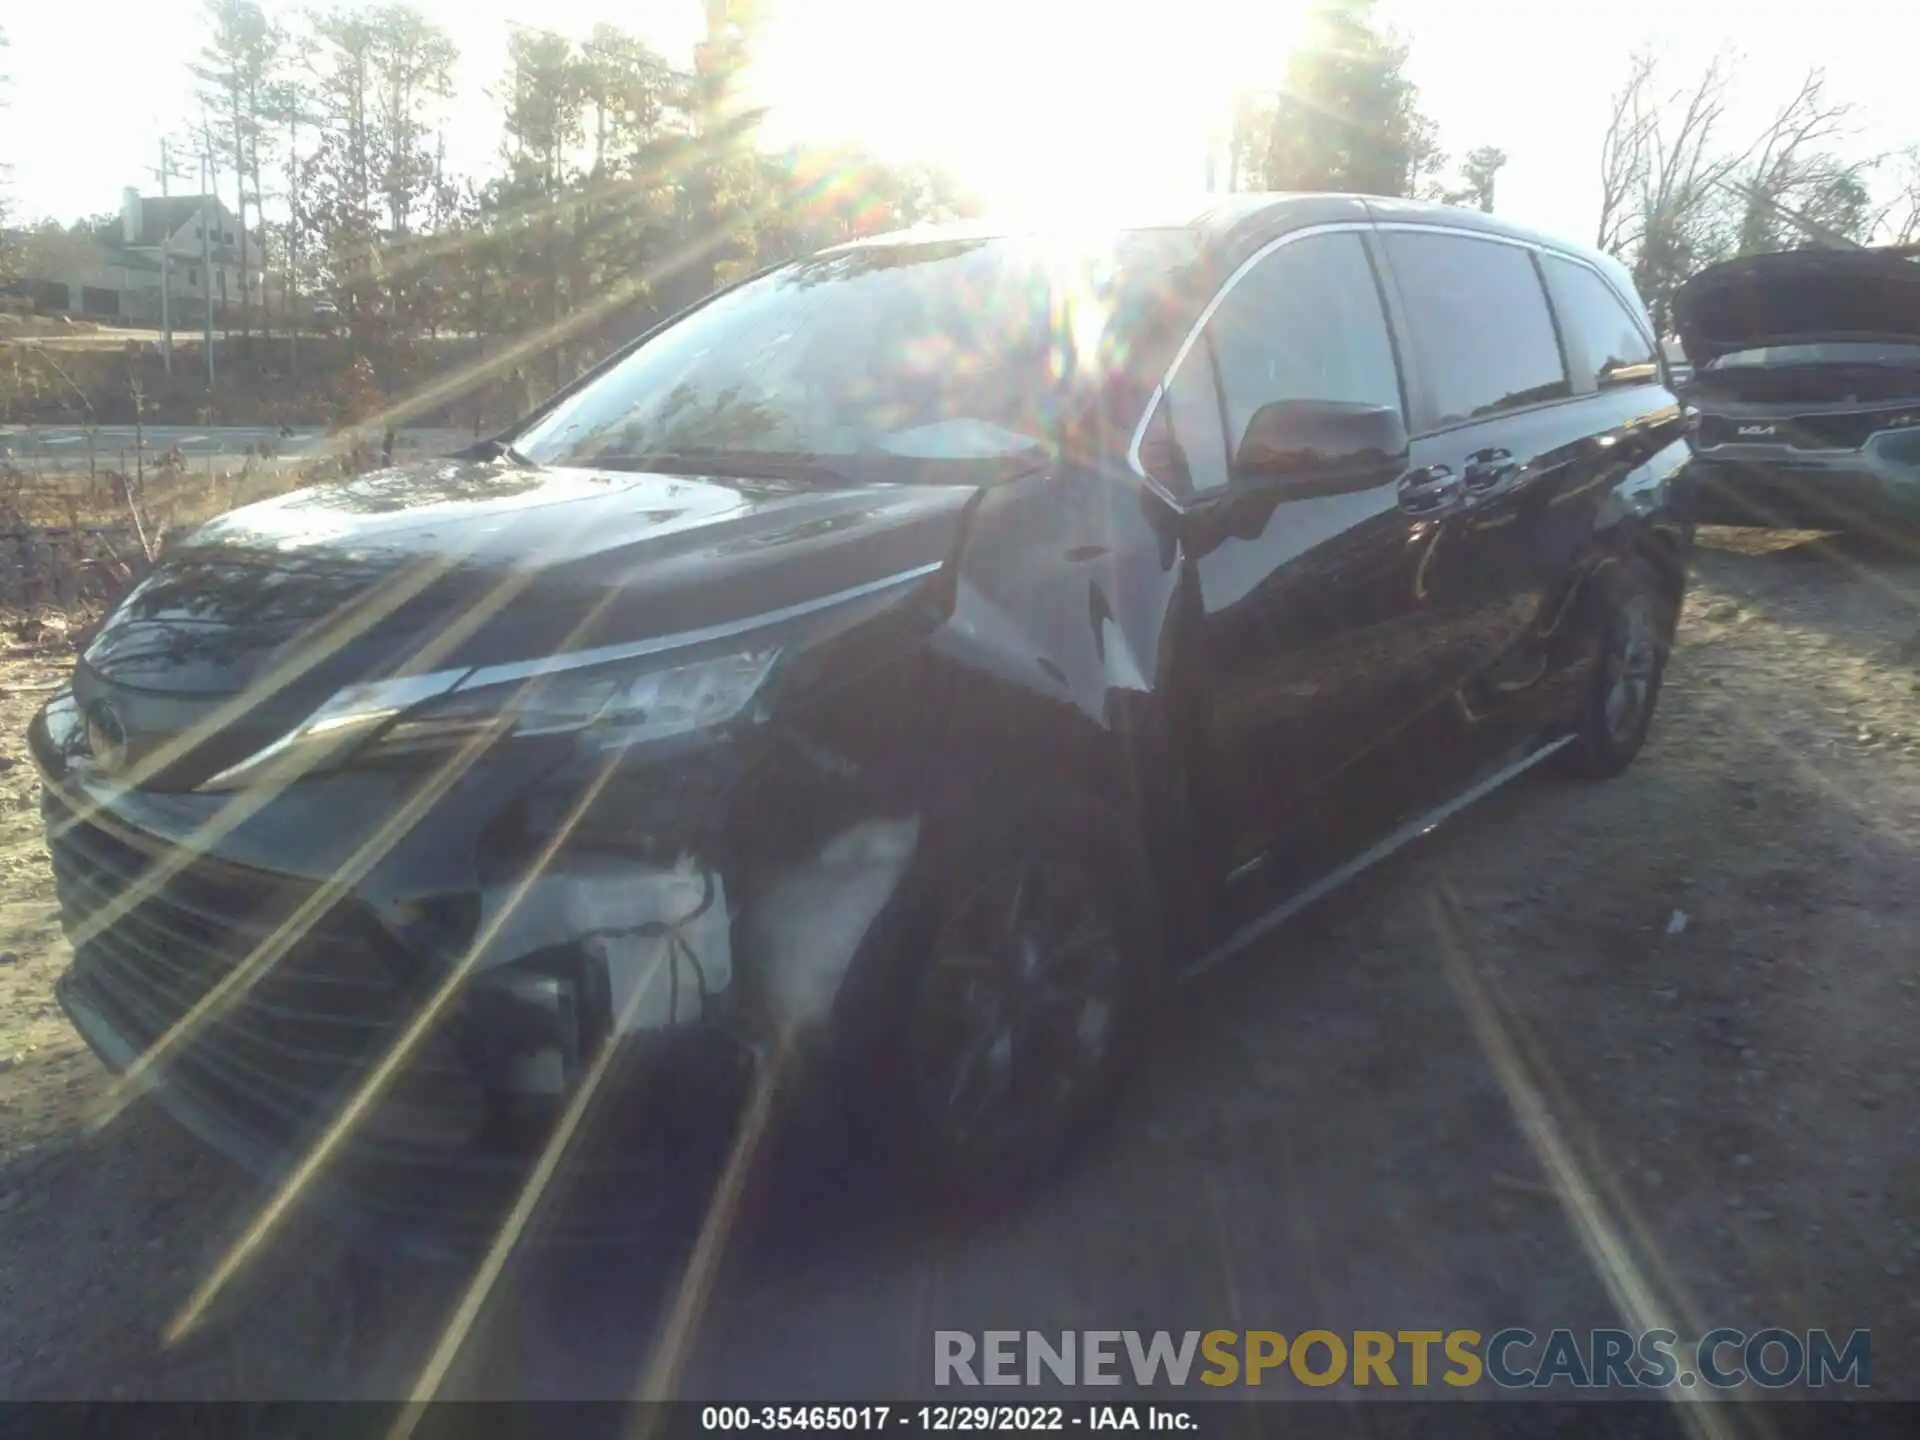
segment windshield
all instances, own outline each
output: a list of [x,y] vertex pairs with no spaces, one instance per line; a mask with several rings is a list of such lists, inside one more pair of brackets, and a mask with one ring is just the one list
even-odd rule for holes
[[518,436],[514,448],[532,462],[555,466],[604,466],[728,456],[737,461],[795,459],[824,464],[863,458],[995,462],[1049,456],[1055,447],[1061,408],[1119,361],[1171,270],[1192,256],[1195,245],[1185,231],[1125,232],[1087,243],[1037,236],[869,245],[803,259],[724,294],[658,335]]
[[1731,353],[1712,362],[1708,368],[1717,370],[1764,367],[1815,365],[1920,365],[1920,343],[1876,342],[1831,342],[1759,347]]

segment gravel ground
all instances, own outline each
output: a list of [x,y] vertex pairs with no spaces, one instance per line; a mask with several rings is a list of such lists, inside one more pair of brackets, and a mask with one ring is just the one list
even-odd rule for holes
[[[885,1216],[849,1193],[784,1191],[763,1245],[730,1244],[690,1327],[661,1325],[677,1276],[675,1243],[591,1258],[516,1256],[445,1378],[445,1395],[625,1395],[640,1381],[663,1329],[686,1338],[681,1394],[840,1400],[927,1393],[933,1328],[1475,1328],[1623,1325],[1873,1328],[1876,1390],[1919,1398],[1920,1122],[1913,1107],[1920,886],[1920,565],[1856,547],[1731,531],[1707,533],[1653,742],[1617,782],[1587,787],[1540,775],[1490,799],[1193,990],[1113,1129],[1074,1172],[1017,1215],[960,1233]],[[323,1221],[293,1220],[191,1336],[169,1350],[158,1332],[259,1204],[257,1190],[142,1102],[92,1134],[85,1119],[106,1078],[60,1017],[50,987],[64,964],[21,729],[68,659],[50,648],[0,659],[0,1396],[348,1397],[406,1394],[442,1334],[466,1276],[378,1265],[350,1253]]]

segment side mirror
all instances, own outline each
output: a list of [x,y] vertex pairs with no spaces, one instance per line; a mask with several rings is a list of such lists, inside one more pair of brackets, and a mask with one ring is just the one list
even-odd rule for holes
[[1336,490],[1377,481],[1385,470],[1405,468],[1410,438],[1399,410],[1351,402],[1293,399],[1262,406],[1251,418],[1235,459],[1235,478],[1297,481],[1308,490]]

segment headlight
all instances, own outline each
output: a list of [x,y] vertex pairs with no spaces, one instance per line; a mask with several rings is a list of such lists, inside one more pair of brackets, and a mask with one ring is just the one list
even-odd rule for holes
[[744,711],[768,678],[779,652],[775,648],[721,654],[669,667],[653,661],[605,663],[596,653],[386,680],[344,689],[286,736],[201,784],[201,790],[228,790],[261,783],[283,783],[325,766],[349,750],[375,755],[402,754],[450,747],[485,735],[545,736],[578,733],[584,743],[609,750],[649,743],[723,724]]
[[767,650],[724,655],[668,668],[536,672],[524,678],[494,679],[487,670],[477,671],[444,698],[428,702],[394,721],[372,743],[376,753],[391,753],[442,747],[494,729],[524,737],[582,732],[590,743],[612,749],[656,741],[721,724],[743,711],[765,681],[778,652]]

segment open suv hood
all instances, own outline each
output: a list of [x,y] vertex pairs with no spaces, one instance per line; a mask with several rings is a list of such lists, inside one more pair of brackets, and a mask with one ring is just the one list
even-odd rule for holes
[[1744,257],[1706,268],[1680,286],[1672,302],[1675,328],[1689,361],[1699,367],[1737,351],[1765,346],[1847,340],[1920,340],[1920,263],[1877,251],[1804,250]]

